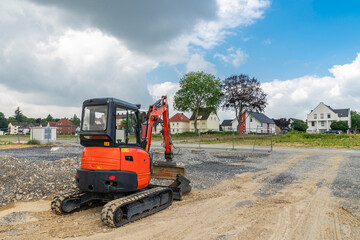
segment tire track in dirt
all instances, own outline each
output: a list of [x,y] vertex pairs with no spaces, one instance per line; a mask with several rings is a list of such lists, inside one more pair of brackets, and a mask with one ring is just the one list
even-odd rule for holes
[[[278,216],[278,223],[273,234],[270,239],[354,239],[359,238],[359,231],[360,221],[354,216],[345,211],[338,204],[336,198],[332,197],[330,187],[336,176],[340,164],[345,158],[341,155],[336,155],[328,159],[330,165],[328,169],[319,171],[301,184],[292,189],[287,189],[281,194],[295,197],[291,204],[286,204]],[[353,222],[358,227],[348,229],[349,230],[345,235],[341,229],[341,225],[348,225]]]

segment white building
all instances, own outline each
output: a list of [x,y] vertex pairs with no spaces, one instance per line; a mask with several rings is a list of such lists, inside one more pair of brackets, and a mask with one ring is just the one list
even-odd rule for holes
[[184,132],[189,132],[190,129],[189,124],[190,121],[188,117],[187,117],[182,113],[176,113],[175,115],[170,118],[170,122],[171,134],[183,133]]
[[223,121],[220,126],[221,126],[222,131],[232,131],[233,127],[232,129],[232,124],[233,120],[231,119],[229,120],[223,120]]
[[[202,109],[199,113],[197,119],[197,129],[201,131],[199,132],[214,131],[219,131],[220,125],[220,120],[217,115],[217,114],[213,112],[209,113],[205,110],[207,109]],[[195,115],[196,114],[192,114],[189,124],[190,124],[190,131],[193,132],[195,131],[194,125]]]
[[320,102],[320,104],[307,115],[307,121],[308,127],[307,132],[312,133],[323,133],[330,130],[330,126],[332,122],[337,121],[347,121],[350,129],[351,127],[351,120],[350,109],[332,109],[330,106],[326,105],[322,102]]
[[30,131],[30,127],[34,127],[35,125],[33,123],[19,122],[12,122],[8,124],[8,130],[9,134],[14,135],[20,134],[18,135],[24,135]]
[[[275,133],[275,122],[264,114],[263,113],[251,112],[247,112],[242,115],[243,122],[239,128],[238,132],[241,133],[249,133],[253,132],[262,133]],[[232,121],[232,128],[235,130],[238,126],[238,122],[236,118]]]
[[32,140],[36,140],[40,142],[40,144],[52,143],[56,142],[56,127],[45,127],[39,126],[41,127],[32,127],[30,131],[30,139]]

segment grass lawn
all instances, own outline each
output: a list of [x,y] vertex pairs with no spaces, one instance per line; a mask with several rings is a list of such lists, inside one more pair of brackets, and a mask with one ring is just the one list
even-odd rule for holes
[[[273,135],[273,146],[305,147],[315,147],[338,148],[360,148],[360,135],[344,134],[312,134],[295,132],[291,132],[286,134]],[[216,144],[220,143],[232,145],[232,136],[219,137],[213,136],[217,139],[210,139],[209,135],[207,138],[201,138],[201,144]],[[255,135],[235,135],[235,145],[253,145],[254,143]],[[271,136],[267,135],[257,135],[256,138],[256,145],[261,146],[270,146],[271,140],[270,141]],[[198,143],[198,141],[185,141],[182,143]]]
[[[30,140],[30,136],[28,135],[2,135],[0,138],[1,139],[4,141],[9,140],[18,140],[16,139],[20,138],[20,140]],[[56,138],[58,139],[56,140],[74,140],[74,141],[78,140],[78,136],[72,135],[63,135],[57,134]]]

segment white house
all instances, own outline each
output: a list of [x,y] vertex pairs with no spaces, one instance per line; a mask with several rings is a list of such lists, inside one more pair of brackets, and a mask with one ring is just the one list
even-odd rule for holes
[[332,122],[337,121],[347,121],[350,129],[351,127],[351,120],[350,109],[332,109],[330,106],[326,105],[322,102],[320,102],[320,104],[307,115],[307,121],[308,127],[307,132],[312,133],[323,133],[330,130],[330,126]]
[[163,123],[162,119],[159,119],[159,121],[153,123],[152,133],[155,134],[159,135],[163,129]]
[[228,120],[223,120],[223,121],[220,126],[221,126],[222,131],[231,131],[233,130],[232,125],[233,120],[231,118],[230,120],[226,119]]
[[19,122],[12,122],[8,124],[8,130],[9,134],[13,135],[20,134],[20,135],[24,135],[30,131],[30,127],[34,127],[35,125],[33,123]]
[[[239,126],[238,132],[241,133],[248,133],[252,132],[263,133],[275,133],[275,122],[264,114],[263,113],[251,112],[247,112],[242,115],[243,122],[241,126]],[[232,127],[233,129],[237,129],[238,123],[237,119],[235,118],[232,122]]]
[[[199,132],[214,131],[219,131],[220,125],[220,120],[217,115],[217,114],[213,112],[209,113],[205,110],[207,109],[202,109],[201,111],[200,109],[197,119],[197,129],[201,131]],[[192,115],[189,122],[190,126],[190,131],[192,132],[196,131],[195,130],[194,126],[195,114],[192,114]]]
[[182,113],[176,113],[175,115],[170,118],[170,122],[171,134],[175,134],[180,133],[187,132],[190,130],[189,123],[190,121],[188,117],[187,117]]

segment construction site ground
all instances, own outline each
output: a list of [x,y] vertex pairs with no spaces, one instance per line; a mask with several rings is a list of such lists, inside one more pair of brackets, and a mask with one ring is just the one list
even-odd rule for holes
[[[100,219],[101,205],[64,216],[56,216],[50,209],[51,194],[53,190],[52,185],[38,194],[44,194],[44,199],[28,201],[18,200],[0,207],[0,239],[61,239],[65,238],[84,239],[228,239],[360,239],[360,150],[301,148],[276,148],[272,153],[263,150],[252,153],[251,149],[226,150],[214,148],[200,149],[186,145],[187,149],[179,147],[175,153],[175,161],[186,164],[187,176],[192,182],[193,191],[181,201],[174,202],[172,206],[156,214],[116,229],[104,226]],[[42,181],[50,181],[45,175],[56,171],[50,167],[65,162],[69,167],[57,170],[56,178],[67,177],[65,171],[78,167],[81,151],[81,147],[61,147],[55,150],[49,147],[0,150],[0,161],[16,161],[13,178],[18,170],[23,175],[22,182],[33,174],[41,169]],[[13,195],[5,187],[0,194],[0,198],[11,200]],[[161,159],[162,149],[155,149],[155,159]],[[72,186],[72,180],[65,180],[61,184]],[[2,181],[0,184],[6,184],[10,181]],[[66,161],[62,158],[63,154],[67,157]],[[1,176],[8,176],[0,171]]]

